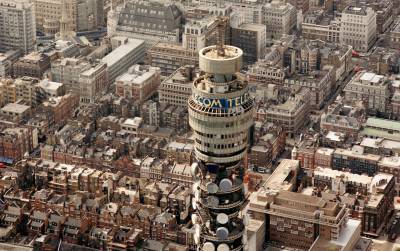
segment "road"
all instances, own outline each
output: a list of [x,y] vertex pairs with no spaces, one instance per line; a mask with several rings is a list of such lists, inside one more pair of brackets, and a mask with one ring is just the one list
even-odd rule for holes
[[334,94],[330,97],[328,101],[326,101],[324,107],[319,111],[324,111],[327,107],[335,101],[339,94],[340,94],[344,91],[343,90],[347,84],[355,74],[356,73],[353,69],[341,82],[337,88]]

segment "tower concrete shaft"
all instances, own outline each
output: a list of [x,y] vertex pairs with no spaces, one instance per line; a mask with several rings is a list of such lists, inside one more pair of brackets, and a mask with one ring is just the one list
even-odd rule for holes
[[245,224],[239,215],[245,200],[243,181],[244,175],[242,160],[246,154],[249,142],[249,131],[253,124],[254,102],[249,93],[247,83],[239,73],[242,65],[242,50],[232,46],[223,45],[207,47],[199,51],[199,63],[201,74],[193,83],[191,96],[188,101],[189,111],[189,122],[194,132],[195,140],[195,154],[197,161],[192,167],[192,173],[197,180],[193,188],[194,192],[193,206],[200,217],[193,217],[196,230],[195,239],[200,250],[246,250]]

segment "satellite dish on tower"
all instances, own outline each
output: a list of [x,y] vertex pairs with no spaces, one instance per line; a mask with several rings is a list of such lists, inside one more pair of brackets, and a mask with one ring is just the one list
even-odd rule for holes
[[223,192],[228,192],[232,187],[232,181],[226,178],[224,180],[223,178],[220,182],[219,187]]
[[220,244],[217,249],[217,251],[229,251],[230,250],[228,245],[224,243],[222,244]]
[[207,243],[204,243],[203,247],[203,251],[215,251],[215,246],[214,244],[210,242],[205,242]]
[[207,189],[208,193],[213,194],[217,193],[219,188],[218,187],[215,183],[208,183],[207,185]]
[[224,225],[228,223],[229,219],[228,215],[224,214],[225,213],[222,213],[218,214],[216,219],[219,224]]
[[217,227],[216,234],[219,240],[224,240],[228,237],[229,233],[228,229],[224,227],[219,227],[218,229]]

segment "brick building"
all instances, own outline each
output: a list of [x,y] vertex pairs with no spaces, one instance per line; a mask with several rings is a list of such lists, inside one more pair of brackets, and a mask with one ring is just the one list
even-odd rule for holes
[[41,79],[42,78],[44,73],[50,68],[50,58],[44,54],[42,54],[37,52],[33,52],[16,61],[13,65],[13,72],[15,77],[19,77],[28,76],[37,78]]

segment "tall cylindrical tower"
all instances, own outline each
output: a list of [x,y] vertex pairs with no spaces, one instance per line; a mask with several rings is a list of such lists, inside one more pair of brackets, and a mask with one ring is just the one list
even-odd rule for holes
[[233,46],[219,45],[204,48],[199,53],[199,63],[201,74],[193,83],[191,96],[188,101],[189,111],[189,122],[194,132],[195,138],[195,153],[197,162],[192,165],[192,174],[198,179],[193,188],[194,192],[194,199],[193,206],[198,213],[191,218],[196,228],[195,240],[200,250],[212,251],[237,250],[246,250],[245,224],[248,219],[240,217],[239,213],[243,205],[245,198],[243,182],[244,174],[242,159],[246,153],[249,142],[249,131],[253,123],[254,103],[248,92],[247,82],[238,74],[242,65],[242,50]]

